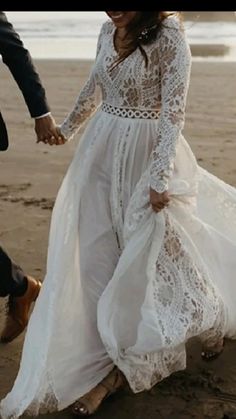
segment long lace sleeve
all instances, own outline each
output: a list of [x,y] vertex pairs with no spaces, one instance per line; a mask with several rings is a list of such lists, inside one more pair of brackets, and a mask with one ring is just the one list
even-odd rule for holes
[[[69,140],[73,137],[82,125],[96,110],[99,104],[96,93],[96,89],[97,85],[93,66],[88,79],[81,91],[76,101],[75,105],[73,109],[67,116],[60,127],[61,132],[66,139]],[[96,60],[101,48],[102,37],[103,31],[103,27],[102,27],[98,38],[96,56]]]
[[160,42],[160,50],[159,54],[161,73],[161,111],[157,134],[153,148],[152,157],[150,187],[160,193],[168,190],[168,180],[173,170],[173,164],[176,152],[176,143],[180,135],[184,125],[186,99],[189,82],[191,59],[190,49],[185,36],[184,32],[176,18],[168,18],[162,31]]

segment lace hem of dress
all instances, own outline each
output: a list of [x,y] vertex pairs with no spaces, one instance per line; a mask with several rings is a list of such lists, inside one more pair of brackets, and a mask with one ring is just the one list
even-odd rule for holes
[[136,119],[134,118],[141,119],[158,119],[160,114],[160,110],[147,109],[145,110],[136,109],[128,108],[119,108],[107,103],[103,103],[101,109],[102,107],[102,110],[108,113],[125,118],[129,118]]
[[34,398],[32,397],[30,402],[30,395],[26,395],[22,401],[16,408],[12,408],[12,401],[7,399],[7,398],[2,401],[0,407],[0,413],[2,419],[17,419],[23,415],[30,416],[37,416],[40,414],[45,414],[55,412],[59,410],[59,401],[53,389],[53,386],[49,380],[47,386],[47,390],[43,389]]
[[[40,406],[38,400],[33,401],[26,409],[22,411],[22,407],[20,406],[12,412],[11,412],[9,416],[9,406],[3,407],[5,406],[1,406],[1,417],[4,419],[17,419],[23,414],[27,416],[36,416],[40,414],[44,414],[51,413],[58,411],[58,401],[54,393],[48,393],[45,397],[43,401],[44,402],[40,402]],[[24,400],[22,404],[23,406],[24,404]]]

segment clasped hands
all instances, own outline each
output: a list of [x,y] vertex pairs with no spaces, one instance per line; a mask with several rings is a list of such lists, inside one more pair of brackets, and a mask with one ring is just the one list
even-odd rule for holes
[[61,132],[60,127],[56,125],[55,121],[51,114],[50,114],[43,117],[35,119],[35,130],[37,137],[37,143],[42,142],[46,144],[53,145],[63,145],[67,140],[63,135]]

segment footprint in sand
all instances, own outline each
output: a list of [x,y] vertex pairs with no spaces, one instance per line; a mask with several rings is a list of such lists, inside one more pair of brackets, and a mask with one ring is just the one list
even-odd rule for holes
[[18,192],[23,192],[30,188],[33,185],[29,182],[27,183],[23,183],[18,185],[6,184],[0,184],[0,198],[4,201],[15,203],[19,203],[19,202],[26,206],[33,206],[40,207],[44,209],[52,210],[54,204],[54,200],[50,199],[43,198],[39,199],[34,197],[27,197],[27,198],[20,196],[16,195],[20,193]]
[[7,196],[11,194],[15,194],[19,192],[25,191],[31,187],[33,185],[29,182],[27,183],[23,183],[18,185],[16,184],[0,184],[0,197],[2,197]]

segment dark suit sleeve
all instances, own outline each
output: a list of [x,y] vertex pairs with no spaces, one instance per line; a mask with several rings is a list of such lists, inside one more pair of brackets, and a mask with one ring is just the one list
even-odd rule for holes
[[8,67],[22,92],[29,111],[32,117],[40,116],[46,113],[50,110],[47,101],[44,89],[38,74],[35,68],[29,52],[24,46],[19,36],[14,29],[11,23],[7,20],[6,15],[2,12],[0,12],[0,52],[3,61]]

